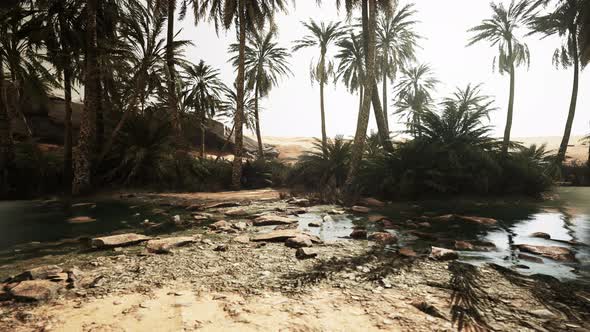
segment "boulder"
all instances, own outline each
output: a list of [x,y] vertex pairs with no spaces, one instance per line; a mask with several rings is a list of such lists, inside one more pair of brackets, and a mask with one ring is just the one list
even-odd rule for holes
[[398,252],[399,255],[410,258],[413,258],[417,256],[417,254],[414,250],[410,248],[405,247],[399,249]]
[[367,207],[363,206],[354,206],[350,209],[354,212],[359,213],[369,213],[370,211],[371,210]]
[[482,241],[476,240],[471,241],[465,240],[466,241],[455,240],[454,245],[455,249],[460,250],[483,251],[489,251],[495,249],[496,247],[494,243],[486,241]]
[[321,243],[320,239],[316,237],[302,232],[298,230],[292,230],[275,230],[268,233],[259,234],[254,236],[250,238],[251,241],[256,242],[264,241],[267,242],[285,242],[288,238],[292,238],[303,235],[308,236],[312,242],[317,243]]
[[523,253],[519,253],[518,256],[519,259],[531,262],[542,264],[544,263],[542,258],[537,257],[529,255]]
[[234,208],[236,209],[231,209],[225,212],[225,215],[233,217],[237,217],[246,216],[250,214],[246,209],[242,208]]
[[96,221],[96,219],[88,216],[80,216],[76,217],[73,217],[68,219],[67,222],[73,224],[79,224],[92,222]]
[[250,242],[250,240],[249,236],[245,235],[241,235],[236,237],[231,241],[243,244],[246,244]]
[[147,241],[151,239],[151,237],[139,234],[133,233],[128,233],[124,234],[101,237],[91,239],[91,246],[95,248],[100,248],[115,247],[132,245]]
[[299,206],[305,207],[310,206],[310,202],[308,199],[302,198],[295,198],[295,197],[288,200],[287,203]]
[[292,218],[273,215],[264,215],[254,219],[253,224],[255,226],[281,225],[292,224],[297,223],[297,220]]
[[62,268],[56,265],[45,265],[47,266],[42,266],[31,269],[24,272],[12,279],[11,281],[15,281],[32,280],[46,279],[50,276],[58,274],[63,272]]
[[296,258],[299,259],[307,259],[314,258],[318,256],[318,252],[315,250],[311,248],[303,247],[305,248],[298,248],[296,252]]
[[363,240],[367,238],[367,231],[364,229],[354,229],[349,236],[354,239],[363,239]]
[[23,281],[14,287],[9,290],[10,295],[14,298],[18,300],[27,301],[41,301],[48,300],[54,298],[57,294],[58,290],[62,287],[60,284],[45,280],[30,280],[26,281]]
[[367,219],[368,221],[372,223],[376,223],[381,221],[388,218],[384,217],[386,216],[378,215],[369,215]]
[[297,248],[310,247],[313,245],[311,240],[310,237],[303,235],[298,235],[298,236],[286,239],[285,244],[288,247],[293,248]]
[[431,253],[429,257],[436,260],[452,260],[457,259],[459,258],[458,253],[453,250],[437,247],[432,246],[431,249]]
[[397,243],[398,239],[396,235],[386,232],[377,232],[369,235],[368,238],[369,240],[374,241],[378,243],[383,245],[387,245]]
[[308,222],[308,227],[321,227],[321,223],[317,222],[310,222],[309,224]]
[[522,252],[526,252],[543,256],[554,260],[561,261],[571,262],[575,261],[575,254],[569,249],[564,247],[554,246],[528,245],[530,244],[518,244],[514,246]]
[[365,206],[372,207],[382,207],[386,205],[385,203],[377,199],[368,197],[369,198],[362,198],[359,203]]
[[147,241],[146,247],[149,252],[158,253],[170,253],[172,248],[183,246],[188,244],[195,243],[196,239],[192,237],[171,237],[167,238],[151,240]]
[[531,237],[547,239],[551,239],[551,236],[549,234],[542,232],[535,232],[530,235]]

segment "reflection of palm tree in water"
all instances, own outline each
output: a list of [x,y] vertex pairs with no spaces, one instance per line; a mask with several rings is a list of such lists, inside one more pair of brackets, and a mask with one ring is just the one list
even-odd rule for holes
[[504,229],[506,230],[508,238],[508,243],[510,254],[509,258],[510,262],[511,262],[516,264],[518,260],[516,251],[514,248],[514,242],[513,238],[518,235],[509,228]]
[[567,234],[570,236],[572,241],[577,242],[578,240],[574,227],[575,227],[574,222],[575,216],[573,215],[569,212],[568,211],[567,207],[561,206],[557,209],[561,215],[560,219],[563,221],[563,226],[566,230]]

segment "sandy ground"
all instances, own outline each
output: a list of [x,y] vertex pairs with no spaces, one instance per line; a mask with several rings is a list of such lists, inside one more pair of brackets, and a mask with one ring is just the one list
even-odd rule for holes
[[[313,143],[315,142],[315,138],[307,137],[272,137],[263,137],[264,142],[275,146],[280,153],[279,158],[286,161],[293,162],[303,153],[313,149]],[[547,150],[557,150],[561,142],[561,137],[555,136],[547,136],[543,137],[517,137],[513,138],[514,141],[523,143],[525,145],[538,144],[536,145],[547,144]],[[567,153],[568,157],[572,160],[585,161],[588,159],[588,144],[580,142],[581,136],[573,136],[570,141],[570,146]]]

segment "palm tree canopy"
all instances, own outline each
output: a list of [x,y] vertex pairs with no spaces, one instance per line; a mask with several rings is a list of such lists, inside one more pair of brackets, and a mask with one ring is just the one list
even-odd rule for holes
[[[288,59],[290,55],[287,49],[279,46],[276,40],[277,35],[275,29],[271,29],[267,31],[256,32],[249,34],[246,44],[245,51],[246,88],[251,89],[257,88],[260,96],[266,96],[271,89],[278,85],[281,77],[292,74],[289,66]],[[237,68],[239,59],[238,55],[239,47],[239,43],[235,43],[229,46],[229,52],[234,54],[231,59],[235,68]]]
[[336,80],[342,80],[351,93],[360,88],[363,83],[364,78],[364,63],[365,57],[364,52],[364,48],[362,44],[362,36],[359,34],[355,34],[351,31],[347,37],[340,39],[337,43],[339,50],[335,57],[339,61]]
[[562,45],[555,50],[553,56],[553,63],[557,66],[568,67],[572,65],[574,58],[580,55],[579,51],[575,49],[575,43],[579,41],[582,29],[581,22],[582,11],[585,1],[579,0],[570,0],[566,1],[560,1],[552,8],[548,14],[534,17],[530,22],[531,34],[541,34],[543,38],[554,35],[560,36],[563,40]]
[[316,64],[312,64],[310,72],[312,80],[316,80],[320,82],[326,82],[328,77],[330,77],[333,73],[333,64],[330,60],[325,64],[325,56],[330,45],[336,42],[347,33],[342,27],[340,22],[330,22],[326,25],[323,21],[319,24],[312,19],[308,22],[301,22],[308,31],[308,34],[301,39],[295,41],[292,49],[294,52],[304,48],[317,47],[320,49],[320,59]]
[[[237,111],[238,98],[237,95],[237,88],[235,83],[233,89],[225,88],[223,100],[220,106],[221,112],[217,115],[230,119],[235,119],[235,114]],[[244,123],[247,129],[254,130],[256,121],[255,120],[255,99],[253,95],[251,90],[245,90],[244,99]]]
[[272,22],[274,14],[277,10],[286,12],[287,0],[199,0],[201,1],[192,0],[193,4],[195,23],[205,20],[213,21],[216,31],[221,27],[228,29],[239,19],[239,5],[240,1],[245,1],[245,22],[247,30],[253,32],[264,26],[265,22]]
[[207,117],[211,118],[215,116],[217,111],[221,106],[223,93],[228,89],[221,80],[219,71],[206,64],[202,59],[197,65],[191,65],[185,68],[185,75],[184,80],[185,89],[183,92],[183,104],[187,107],[192,109],[204,118]]
[[377,68],[381,75],[385,72],[388,78],[392,80],[399,69],[416,60],[416,56],[415,52],[418,47],[418,41],[421,37],[413,30],[417,22],[412,17],[417,13],[413,8],[414,4],[408,4],[398,10],[395,10],[393,15],[381,15],[377,23],[376,38],[376,42],[378,54]]
[[401,70],[403,75],[394,89],[397,95],[395,104],[398,108],[395,113],[407,118],[407,123],[411,131],[415,133],[418,128],[417,126],[423,113],[430,109],[433,99],[431,93],[439,81],[435,78],[429,65],[422,64],[415,67]]
[[507,9],[503,3],[489,3],[493,13],[492,18],[486,19],[479,25],[467,30],[475,35],[468,41],[468,46],[470,46],[483,41],[487,41],[492,47],[498,47],[499,51],[499,55],[495,57],[493,62],[494,68],[497,66],[500,73],[508,72],[512,65],[517,66],[530,63],[530,53],[527,44],[520,40],[518,34],[530,21],[535,6],[531,6],[528,0],[512,0]]
[[449,97],[444,98],[442,104],[447,108],[453,108],[470,113],[479,112],[483,115],[486,115],[489,119],[489,113],[497,109],[492,106],[494,102],[493,98],[481,93],[481,86],[480,84],[473,86],[469,84],[463,89],[459,88]]

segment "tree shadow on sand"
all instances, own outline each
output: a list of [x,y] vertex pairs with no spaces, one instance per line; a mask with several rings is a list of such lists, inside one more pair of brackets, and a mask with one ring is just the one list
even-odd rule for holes
[[451,309],[452,323],[457,326],[458,331],[472,331],[474,332],[487,331],[491,329],[484,319],[482,313],[489,304],[486,301],[487,296],[484,290],[480,287],[481,279],[477,267],[469,264],[454,261],[449,264],[449,270],[451,273],[450,288],[452,289],[451,302]]

